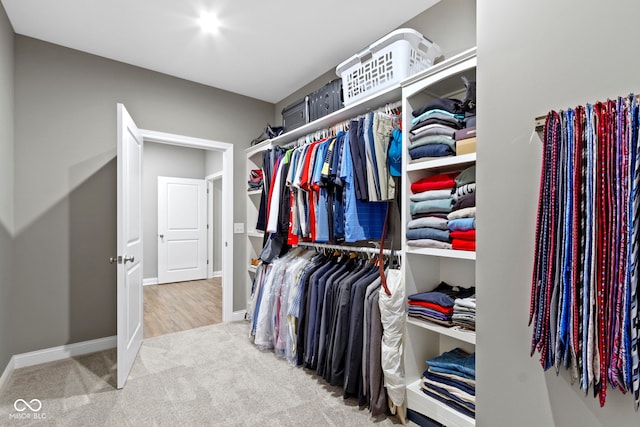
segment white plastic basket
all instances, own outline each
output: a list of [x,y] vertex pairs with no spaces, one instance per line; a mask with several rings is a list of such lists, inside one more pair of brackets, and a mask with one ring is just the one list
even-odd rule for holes
[[441,50],[439,46],[424,37],[414,29],[405,28],[396,30],[372,44],[367,48],[338,65],[335,73],[342,78],[344,101],[345,106],[389,87],[408,77],[432,66],[436,58],[441,57]]

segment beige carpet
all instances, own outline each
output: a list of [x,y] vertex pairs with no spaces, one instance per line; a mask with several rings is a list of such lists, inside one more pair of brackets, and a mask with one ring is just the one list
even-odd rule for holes
[[[248,322],[238,322],[209,326],[148,339],[144,341],[125,389],[115,390],[115,349],[75,358],[16,370],[0,396],[0,425],[121,426],[336,426],[389,425],[400,424],[396,417],[372,419],[367,409],[360,409],[354,400],[343,400],[341,389],[330,386],[307,371],[276,358],[272,352],[259,352],[248,340]],[[35,414],[19,402],[20,413],[13,407],[17,399],[39,399],[43,406]]]

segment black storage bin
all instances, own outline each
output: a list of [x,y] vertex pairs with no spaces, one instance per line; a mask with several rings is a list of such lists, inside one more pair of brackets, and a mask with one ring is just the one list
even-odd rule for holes
[[332,81],[309,95],[309,99],[310,121],[314,121],[342,108],[343,104],[342,79],[339,78]]
[[309,96],[307,96],[286,107],[282,111],[283,123],[284,131],[287,132],[309,123]]

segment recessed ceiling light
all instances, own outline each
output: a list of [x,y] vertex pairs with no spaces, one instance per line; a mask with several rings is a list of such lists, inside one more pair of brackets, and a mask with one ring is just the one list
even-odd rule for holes
[[217,33],[220,25],[219,21],[215,14],[208,12],[204,12],[200,14],[198,22],[203,32],[210,33],[214,34]]

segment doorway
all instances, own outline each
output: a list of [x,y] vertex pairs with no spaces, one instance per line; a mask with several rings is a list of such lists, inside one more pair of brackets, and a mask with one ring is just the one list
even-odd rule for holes
[[[221,169],[218,173],[214,174],[220,185],[220,199],[221,205],[233,207],[233,144],[148,130],[139,129],[144,142],[170,145],[180,147],[191,148],[214,151],[221,154]],[[228,322],[232,320],[233,308],[233,213],[232,209],[220,209],[219,219],[220,223],[219,237],[220,251],[220,263],[219,270],[222,293],[222,322]],[[206,280],[212,280],[208,274]],[[210,249],[212,244],[207,244]]]

